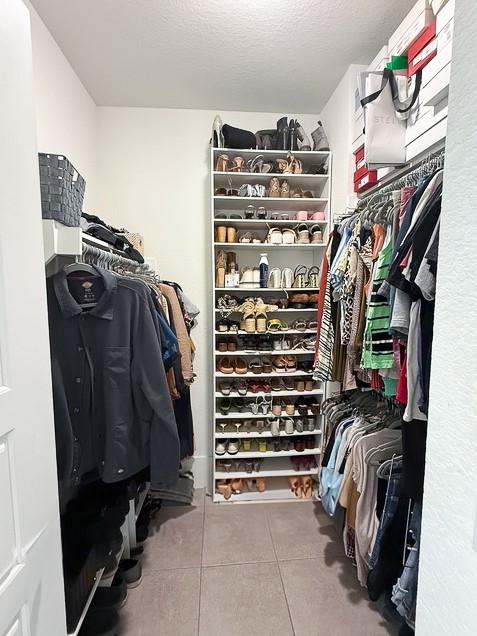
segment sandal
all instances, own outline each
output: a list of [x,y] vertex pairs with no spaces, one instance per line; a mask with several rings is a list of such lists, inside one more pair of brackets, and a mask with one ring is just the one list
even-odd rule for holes
[[282,242],[284,245],[288,245],[295,244],[296,239],[296,235],[294,230],[290,228],[285,228],[282,232]]
[[277,333],[281,331],[282,323],[282,321],[278,319],[271,319],[270,321],[269,319],[267,326],[267,330],[271,333]]
[[232,496],[232,489],[230,483],[227,482],[227,480],[221,480],[216,482],[216,492],[222,495],[226,501],[227,500]]
[[289,372],[295,372],[297,369],[297,360],[296,356],[292,355],[287,355],[286,357],[285,355],[286,361],[286,371]]
[[292,326],[294,330],[299,331],[306,331],[307,327],[307,323],[306,320],[300,319],[296,319],[298,320],[295,320]]
[[318,288],[319,286],[319,273],[320,271],[318,266],[313,266],[308,269],[307,276],[307,281],[306,286],[309,287],[314,288]]
[[248,386],[247,382],[243,381],[238,381],[234,383],[234,385],[236,390],[240,396],[244,396],[247,394],[248,390]]
[[249,372],[251,372],[255,374],[259,374],[262,373],[262,364],[260,360],[260,358],[252,358],[248,364],[248,368]]
[[280,356],[276,355],[278,356],[273,356],[271,360],[272,366],[275,372],[286,372],[287,366],[287,360],[285,356]]
[[232,383],[227,381],[221,381],[223,382],[218,382],[218,389],[222,395],[227,396],[229,396],[231,392],[232,388]]
[[300,265],[295,268],[294,274],[294,278],[292,286],[294,288],[306,288],[306,277],[307,269],[305,265]]
[[281,279],[281,287],[284,289],[288,289],[292,287],[293,279],[293,272],[291,268],[285,268],[282,270]]
[[297,243],[300,244],[309,244],[310,242],[310,233],[307,225],[302,223],[297,226]]
[[290,198],[290,190],[289,185],[287,180],[283,180],[280,186],[280,192],[279,196],[282,198]]
[[217,370],[221,373],[226,374],[230,374],[234,372],[234,367],[232,361],[229,357],[226,356],[221,358],[217,361]]
[[222,154],[217,157],[215,168],[215,172],[228,172],[229,170],[229,156],[225,154]]
[[257,237],[255,233],[247,231],[239,236],[238,241],[239,243],[256,244],[263,242]]
[[247,219],[254,219],[256,214],[256,210],[255,206],[251,205],[248,205],[244,210],[244,218]]
[[255,333],[256,329],[255,307],[255,303],[251,300],[247,299],[236,309],[243,313],[244,330],[248,333]]
[[271,361],[269,357],[265,357],[263,358],[262,359],[262,372],[265,373],[272,373],[273,369],[273,366]]
[[281,193],[280,182],[278,178],[279,177],[273,177],[270,181],[269,185],[269,189],[268,196],[271,198],[279,198]]
[[319,225],[315,224],[310,228],[311,242],[313,244],[321,244],[323,241],[323,237],[321,228]]
[[281,276],[282,276],[280,268],[276,267],[273,267],[269,272],[267,286],[268,288],[279,289],[280,287],[281,280]]
[[257,218],[261,220],[266,220],[267,218],[267,211],[265,207],[261,206],[257,209]]
[[247,363],[245,359],[240,357],[235,359],[234,368],[235,373],[238,374],[246,374],[247,372]]
[[215,286],[218,288],[225,288],[225,276],[227,264],[226,254],[224,250],[219,250],[216,257],[215,282]]
[[244,170],[245,162],[242,156],[237,156],[232,159],[232,165],[230,169],[230,172],[242,172],[246,170]]
[[282,231],[278,228],[271,228],[268,233],[266,242],[270,244],[277,245],[279,245],[283,243],[283,238]]

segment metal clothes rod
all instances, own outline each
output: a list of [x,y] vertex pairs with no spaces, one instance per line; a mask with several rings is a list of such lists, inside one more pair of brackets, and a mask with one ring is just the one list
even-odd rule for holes
[[152,276],[156,276],[156,273],[145,263],[141,264],[136,261],[127,258],[108,250],[87,244],[83,242],[82,251],[82,257],[85,262],[94,261],[95,264],[106,269],[111,269],[118,267],[136,274],[140,274]]
[[444,147],[427,155],[419,160],[412,162],[401,171],[398,175],[394,175],[392,180],[378,186],[365,196],[359,199],[358,204],[359,209],[368,203],[372,197],[388,194],[394,190],[403,188],[409,185],[415,185],[415,180],[419,181],[421,177],[441,167],[444,163],[445,151]]

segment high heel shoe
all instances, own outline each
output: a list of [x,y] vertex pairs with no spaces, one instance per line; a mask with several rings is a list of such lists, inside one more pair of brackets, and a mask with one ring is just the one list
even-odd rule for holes
[[288,149],[292,151],[298,150],[298,129],[295,120],[291,119],[289,123],[289,144]]
[[225,288],[225,277],[227,262],[226,254],[224,250],[219,250],[217,254],[216,261],[216,287],[221,288]]
[[310,498],[312,497],[313,487],[313,481],[311,476],[307,475],[306,476],[302,476],[300,479],[301,485],[301,497],[304,498]]
[[215,171],[220,172],[227,172],[229,167],[229,156],[225,154],[222,154],[217,157],[215,168]]
[[303,128],[299,123],[298,120],[295,120],[295,128],[297,132],[298,140],[298,147],[300,151],[311,151],[311,145],[310,140],[306,134]]
[[244,170],[245,162],[242,156],[237,156],[232,159],[232,165],[230,169],[230,172],[243,172]]
[[212,137],[213,147],[218,148],[224,148],[224,137],[222,132],[222,128],[223,124],[220,116],[216,115],[213,122],[212,133]]

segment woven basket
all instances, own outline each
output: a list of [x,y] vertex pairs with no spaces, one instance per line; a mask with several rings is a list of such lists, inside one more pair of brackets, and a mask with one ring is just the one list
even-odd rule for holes
[[61,155],[39,153],[39,162],[42,214],[42,218],[56,220],[67,226],[79,226],[81,215],[85,189],[85,181],[66,157]]

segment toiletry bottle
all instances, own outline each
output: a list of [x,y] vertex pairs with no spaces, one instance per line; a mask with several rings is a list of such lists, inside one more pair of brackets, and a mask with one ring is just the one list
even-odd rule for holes
[[267,253],[262,253],[261,255],[259,267],[260,271],[260,288],[267,288],[268,284],[268,273],[269,269]]

